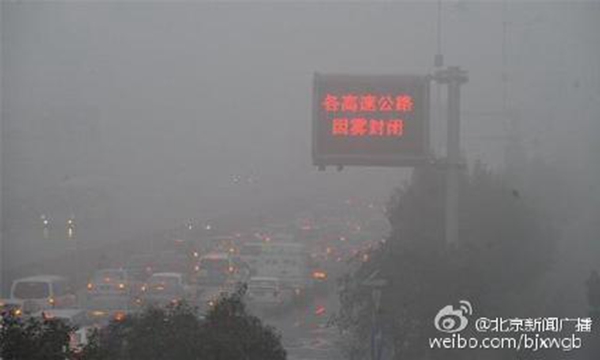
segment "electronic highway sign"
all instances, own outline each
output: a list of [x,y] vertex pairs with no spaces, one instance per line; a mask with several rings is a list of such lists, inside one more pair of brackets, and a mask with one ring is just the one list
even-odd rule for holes
[[361,75],[315,74],[314,81],[313,118],[313,163],[318,166],[416,166],[427,161],[429,151],[429,91],[430,77],[420,75]]

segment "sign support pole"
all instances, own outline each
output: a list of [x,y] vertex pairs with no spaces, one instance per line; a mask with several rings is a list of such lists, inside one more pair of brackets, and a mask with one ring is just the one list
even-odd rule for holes
[[448,67],[447,69],[439,70],[435,75],[434,79],[440,83],[448,85],[448,105],[447,114],[448,118],[447,131],[447,161],[446,184],[445,223],[445,237],[447,245],[456,245],[458,242],[458,233],[459,169],[461,167],[460,152],[460,86],[468,81],[467,72],[457,67]]

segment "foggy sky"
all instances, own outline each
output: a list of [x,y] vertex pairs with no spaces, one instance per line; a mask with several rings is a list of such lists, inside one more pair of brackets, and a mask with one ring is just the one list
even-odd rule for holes
[[[24,256],[38,240],[37,220],[42,213],[63,221],[71,213],[89,223],[88,241],[99,242],[133,235],[141,231],[169,227],[192,217],[209,217],[235,209],[270,209],[297,198],[325,200],[354,196],[384,200],[408,172],[400,169],[351,169],[321,173],[311,166],[310,153],[311,89],[313,72],[360,73],[431,73],[436,44],[437,3],[189,3],[2,2],[2,147],[3,213],[9,248]],[[508,109],[518,114],[520,135],[528,152],[585,173],[596,157],[600,105],[600,3],[510,2],[507,8]],[[441,43],[446,65],[458,65],[469,71],[470,81],[463,89],[463,148],[471,158],[478,157],[495,166],[501,166],[507,142],[507,121],[498,115],[502,109],[502,3],[444,2]],[[434,150],[443,150],[443,120],[433,118]],[[234,181],[237,177],[254,179],[250,182]]]

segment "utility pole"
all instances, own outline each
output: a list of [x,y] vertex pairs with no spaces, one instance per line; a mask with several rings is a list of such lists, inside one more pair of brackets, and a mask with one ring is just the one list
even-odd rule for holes
[[[2,92],[2,88],[4,87],[2,58],[2,46],[0,46],[0,297],[2,297],[4,292],[5,282],[6,281],[4,271],[6,267],[5,260],[7,257],[5,253],[5,225],[4,216],[3,212],[4,208],[4,203],[2,195],[3,181],[3,164],[2,157],[3,159],[2,149],[4,146],[4,137],[2,133],[2,128],[6,120],[2,118],[4,99],[4,95]],[[0,4],[0,21],[2,21],[4,17],[2,10],[4,4]]]
[[438,70],[434,76],[434,80],[439,83],[448,85],[447,134],[447,150],[446,193],[445,216],[445,233],[446,243],[450,245],[456,245],[458,241],[458,210],[459,170],[462,166],[460,158],[460,86],[468,81],[468,76],[466,71],[460,69],[459,67],[453,66],[446,69]]

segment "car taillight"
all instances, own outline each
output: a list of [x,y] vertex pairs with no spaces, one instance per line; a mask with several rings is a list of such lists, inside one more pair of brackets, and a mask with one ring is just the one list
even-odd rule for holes
[[91,312],[91,315],[95,317],[101,317],[107,314],[103,311],[97,310]]
[[116,312],[114,315],[114,320],[118,322],[123,321],[125,318],[125,314],[122,312]]
[[316,271],[314,272],[313,273],[313,278],[319,280],[324,280],[328,277],[327,276],[326,272],[320,271]]

